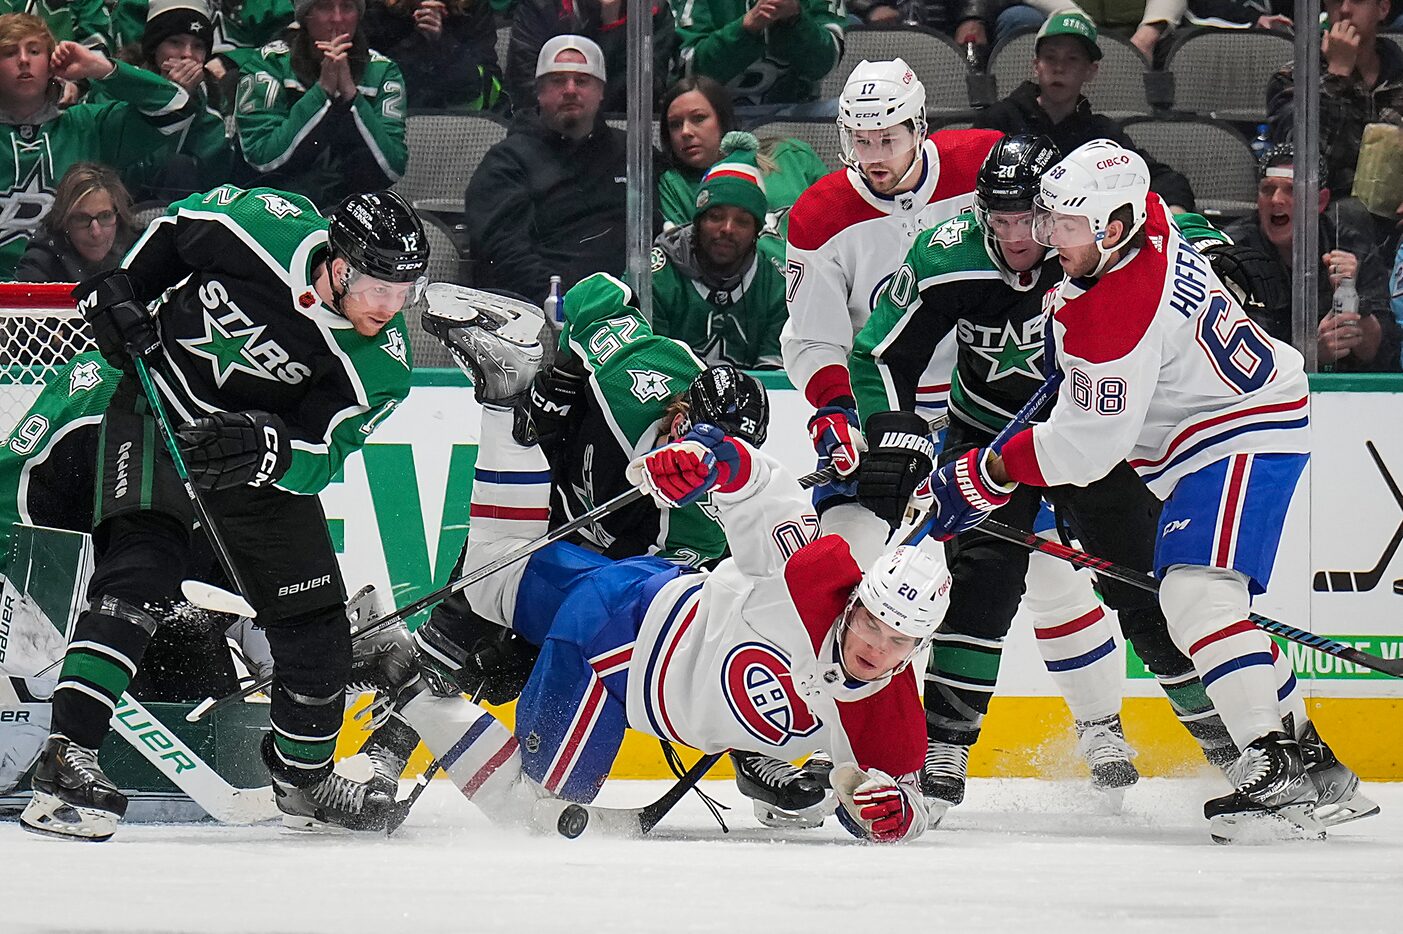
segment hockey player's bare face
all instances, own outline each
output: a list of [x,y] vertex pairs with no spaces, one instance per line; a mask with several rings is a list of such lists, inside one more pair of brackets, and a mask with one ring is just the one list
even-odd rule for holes
[[[604,83],[592,75],[574,71],[551,72],[538,78],[536,84],[537,101],[542,121],[548,128],[571,139],[584,139],[592,130],[604,96]],[[573,49],[564,49],[556,56],[556,63],[586,64],[584,54]]]
[[680,95],[669,105],[666,117],[670,145],[677,160],[689,168],[700,170],[708,168],[719,160],[722,129],[716,110],[702,92],[693,90]]
[[695,221],[698,253],[711,272],[730,273],[748,259],[755,245],[759,228],[758,220],[747,211],[735,205],[716,205],[705,212]]
[[873,190],[881,194],[896,194],[913,189],[919,179],[906,177],[919,153],[919,141],[910,125],[904,125],[877,130],[852,130],[852,158],[858,163],[861,172]]
[[988,216],[989,229],[999,244],[1004,260],[1012,270],[1019,272],[1030,270],[1040,263],[1046,254],[1046,249],[1034,240],[1032,232],[1032,210],[1021,212],[991,212]]
[[307,30],[308,37],[314,42],[329,42],[343,36],[349,37],[354,35],[359,26],[360,12],[354,0],[317,0],[301,20],[302,27]]
[[34,112],[46,99],[50,73],[50,50],[47,42],[37,37],[29,37],[0,49],[0,108],[16,116],[26,116]]
[[872,681],[887,675],[908,660],[917,647],[917,639],[899,633],[873,615],[859,603],[854,605],[841,634],[841,655],[846,673],[859,680]]
[[[340,292],[339,311],[362,337],[374,337],[413,299],[416,286],[414,282],[390,282],[351,272],[344,260],[336,259],[318,275],[316,288],[323,302],[335,307],[335,293]],[[333,289],[332,280],[339,284]]]

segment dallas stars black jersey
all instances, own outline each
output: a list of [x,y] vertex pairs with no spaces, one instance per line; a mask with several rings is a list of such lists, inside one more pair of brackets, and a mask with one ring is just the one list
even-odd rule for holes
[[[923,393],[933,395],[948,382],[950,416],[993,431],[1001,430],[1043,380],[1043,296],[1064,277],[1055,255],[1028,273],[1004,276],[989,256],[981,227],[968,211],[918,236],[903,264],[888,283],[873,314],[856,338],[850,364],[853,388],[864,420],[874,412],[901,409],[918,412]],[[958,329],[958,350],[955,373],[931,371],[935,348],[953,327]]]
[[155,221],[123,262],[148,300],[160,299],[156,309],[163,349],[151,373],[177,422],[215,411],[263,410],[282,417],[291,435],[292,465],[276,485],[293,493],[316,494],[327,484],[345,460],[408,393],[412,365],[403,316],[398,314],[374,337],[361,337],[346,319],[321,302],[311,282],[327,241],[327,220],[303,197],[263,187],[247,190],[225,186],[175,202],[165,216]]

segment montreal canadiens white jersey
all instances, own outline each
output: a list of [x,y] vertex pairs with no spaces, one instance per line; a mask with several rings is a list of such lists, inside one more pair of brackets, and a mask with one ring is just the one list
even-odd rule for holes
[[[888,278],[899,268],[917,233],[940,224],[972,207],[978,169],[1002,133],[986,130],[956,130],[935,132],[922,145],[919,182],[912,191],[891,196],[874,193],[858,171],[850,168],[829,174],[805,191],[789,212],[786,273],[789,318],[780,338],[784,365],[790,379],[816,408],[841,395],[851,395],[846,366],[854,336],[868,319]],[[939,380],[922,394],[922,404],[943,405],[955,359],[953,336],[935,352],[942,361]]]
[[807,496],[778,463],[757,451],[752,456],[753,477],[737,492],[711,494],[734,554],[713,571],[684,574],[663,586],[647,608],[636,642],[613,653],[629,667],[627,711],[631,728],[709,752],[744,748],[792,761],[819,750],[829,751],[836,763],[851,762],[898,777],[919,771],[925,750],[924,714],[911,668],[875,682],[848,681],[837,661],[834,626],[862,575],[838,536],[814,537],[819,526]]
[[1087,484],[1104,476],[1119,460],[1126,459],[1158,497],[1167,498],[1181,477],[1239,452],[1309,453],[1309,396],[1302,358],[1295,349],[1270,337],[1250,319],[1201,254],[1180,235],[1158,195],[1149,196],[1146,246],[1120,262],[1086,290],[1087,282],[1067,278],[1048,295],[1059,365],[1065,375],[1051,418],[1017,435],[1004,449],[1003,457],[1011,479],[1040,485]]

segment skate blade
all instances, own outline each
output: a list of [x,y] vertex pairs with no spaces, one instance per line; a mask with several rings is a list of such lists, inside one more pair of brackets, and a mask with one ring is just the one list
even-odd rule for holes
[[300,815],[282,814],[281,831],[289,835],[301,835],[308,834],[342,836],[354,834],[358,832],[343,826],[318,820],[314,818]]
[[950,809],[954,805],[943,799],[931,797],[925,799],[927,808],[928,822],[928,831],[937,829]]
[[20,816],[21,825],[25,830],[38,835],[75,842],[103,842],[111,838],[116,828],[118,817],[107,811],[68,805],[55,796],[46,793],[34,792],[33,797]]
[[1314,816],[1321,825],[1328,828],[1380,814],[1380,806],[1363,794],[1357,792],[1347,800],[1329,805],[1318,805],[1314,812]]
[[796,811],[784,810],[757,800],[752,802],[756,819],[764,826],[779,829],[814,829],[822,826],[826,817],[834,811],[837,801],[830,801],[826,800],[812,807]]
[[1124,799],[1126,786],[1110,786],[1100,785],[1093,782],[1090,786],[1093,792],[1093,799],[1099,813],[1110,815],[1120,815],[1123,811]]
[[1271,810],[1250,810],[1218,815],[1210,819],[1210,832],[1213,842],[1225,845],[1266,845],[1284,842],[1326,839],[1326,829],[1314,816],[1314,802],[1303,802]]

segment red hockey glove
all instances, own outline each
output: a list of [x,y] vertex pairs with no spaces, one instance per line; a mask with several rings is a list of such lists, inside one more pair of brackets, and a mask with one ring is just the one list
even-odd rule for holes
[[857,470],[860,454],[868,448],[860,428],[857,413],[851,409],[838,406],[826,406],[817,410],[809,423],[809,433],[820,460],[820,466],[825,466],[824,462],[831,463],[841,477],[848,477]]
[[834,770],[832,777],[833,786],[842,805],[838,812],[840,823],[857,837],[883,843],[898,842],[918,836],[926,830],[927,818],[923,799],[912,789],[902,787],[894,778],[879,770],[863,771],[850,764]]

